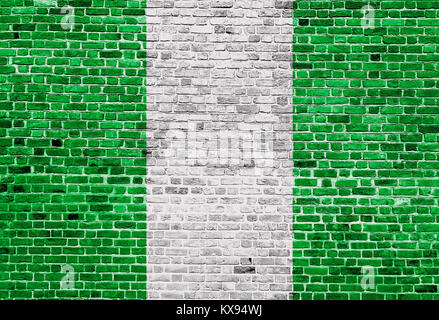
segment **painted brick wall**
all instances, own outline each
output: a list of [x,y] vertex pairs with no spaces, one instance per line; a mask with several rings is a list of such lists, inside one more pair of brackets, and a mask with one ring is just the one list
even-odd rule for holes
[[[268,0],[252,1],[246,0],[178,1],[148,1],[147,15],[148,35],[147,48],[148,106],[148,297],[152,299],[287,299],[291,290],[291,169],[291,64],[292,2]],[[260,156],[246,154],[240,140],[261,140],[268,152]],[[223,134],[230,133],[230,144],[221,145]],[[231,156],[222,162],[217,159],[230,151]],[[208,155],[194,154],[209,149]]]
[[[438,115],[439,39],[439,1],[294,1],[293,70],[293,152],[295,185],[293,189],[293,299],[436,299],[439,281],[438,256],[438,146],[439,119]],[[361,28],[362,7],[368,4],[375,8],[375,29]],[[363,266],[371,266],[375,274],[375,288],[366,291],[360,286]]]
[[[438,297],[437,216],[438,77],[438,1],[272,1],[213,1],[33,0],[14,0],[0,3],[0,253],[0,299],[73,298],[162,299],[166,298],[283,299],[431,299]],[[362,28],[363,5],[370,5],[375,11],[375,28]],[[365,290],[360,286],[365,265],[375,273],[375,288]],[[74,29],[63,29],[66,4],[74,9]],[[67,269],[74,272],[73,289],[61,288]],[[248,141],[258,141],[268,153],[249,152]],[[294,24],[292,61],[291,26]],[[222,134],[227,134],[227,145],[222,144]],[[148,264],[148,295],[145,289]]]
[[[145,39],[145,3],[140,1],[102,0],[43,1],[11,0],[0,3],[0,258],[0,299],[72,298],[93,298],[146,299],[146,117],[145,72],[146,68]],[[67,5],[72,7],[75,19],[73,29],[63,30],[65,12],[60,11]],[[67,272],[74,271],[74,287],[61,287],[65,278],[72,274]]]

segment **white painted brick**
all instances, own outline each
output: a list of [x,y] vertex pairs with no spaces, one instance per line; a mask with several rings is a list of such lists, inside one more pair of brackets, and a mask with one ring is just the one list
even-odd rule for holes
[[[147,155],[148,251],[148,299],[287,299],[291,288],[291,186],[291,60],[292,20],[282,9],[275,9],[275,0],[254,1],[250,0],[233,0],[181,1],[168,0],[164,1],[148,1],[147,15],[148,33],[147,50],[148,148],[152,151]],[[254,141],[262,131],[274,132],[277,140],[266,144],[273,147],[272,153],[252,156],[242,153],[238,141],[233,140],[230,151],[227,144],[216,146],[221,129],[248,141]],[[186,143],[186,138],[196,138]],[[265,161],[272,156],[273,162]]]

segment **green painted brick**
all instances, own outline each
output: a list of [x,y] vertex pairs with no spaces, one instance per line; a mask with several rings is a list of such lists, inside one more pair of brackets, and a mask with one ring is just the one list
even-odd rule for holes
[[[432,10],[437,8],[438,2],[416,0],[409,3],[402,1],[293,1],[293,15],[296,20],[293,32],[293,96],[292,100],[293,116],[293,254],[292,299],[438,299],[435,276],[438,271],[434,266],[438,261],[437,225],[438,185],[437,178],[438,142],[438,58],[434,55],[439,49],[435,36],[438,21]],[[375,289],[366,290],[361,287],[361,266],[372,266],[375,271]],[[371,5],[375,10],[375,29],[361,28],[361,7]]]
[[[0,291],[0,299],[85,299],[89,298],[146,299],[146,240],[146,227],[145,184],[146,168],[143,138],[137,131],[144,129],[146,107],[138,106],[146,101],[140,87],[145,86],[144,59],[145,22],[138,21],[136,17],[145,15],[145,3],[140,1],[119,1],[59,0],[58,3],[45,1],[30,7],[23,3],[5,4],[0,14],[1,27],[0,36],[4,44],[0,50],[0,111],[0,144],[1,148],[0,167]],[[73,31],[65,31],[61,25],[62,14],[60,10],[65,4],[75,7],[75,25]],[[60,271],[65,263],[75,269],[75,289],[61,290],[61,281],[65,274]],[[129,62],[117,63],[122,56]],[[129,61],[143,56],[143,61]]]

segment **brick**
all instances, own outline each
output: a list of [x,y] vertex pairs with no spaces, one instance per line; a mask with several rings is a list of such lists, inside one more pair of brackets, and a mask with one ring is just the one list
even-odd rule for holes
[[[145,180],[146,162],[139,149],[145,148],[144,138],[139,132],[146,127],[138,123],[145,121],[145,93],[138,89],[147,85],[142,61],[145,22],[137,18],[146,14],[139,1],[110,1],[117,9],[104,7],[89,0],[38,0],[31,8],[26,4],[5,4],[0,15],[0,20],[10,26],[10,31],[0,35],[5,45],[0,51],[0,72],[2,79],[0,106],[2,112],[0,123],[2,156],[0,162],[0,215],[4,217],[0,239],[0,253],[3,263],[12,267],[2,271],[3,282],[12,283],[14,287],[0,286],[0,298],[11,299],[70,298],[74,299],[114,297],[121,299],[146,299],[146,270],[133,268],[135,262],[141,265],[146,259],[146,230]],[[60,268],[68,263],[76,273],[76,290],[58,290],[65,274]],[[75,7],[75,26],[72,32],[61,27],[62,8],[67,5]],[[98,265],[109,266],[105,276],[94,271]],[[121,63],[116,61],[123,57],[131,62]],[[16,224],[9,223],[18,216],[22,216]],[[24,253],[23,247],[30,248]]]
[[[288,231],[291,211],[288,198],[293,182],[288,172],[291,167],[291,124],[290,119],[292,46],[291,39],[293,1],[269,1],[263,4],[256,2],[246,4],[229,0],[213,0],[205,3],[190,1],[183,4],[171,1],[175,6],[185,6],[185,10],[172,16],[156,14],[152,26],[164,24],[170,28],[152,28],[147,39],[152,39],[147,57],[147,73],[150,77],[151,85],[147,91],[148,99],[157,103],[154,111],[148,112],[147,134],[150,152],[146,154],[148,166],[147,179],[147,192],[149,197],[148,228],[150,268],[148,297],[156,299],[175,297],[221,297],[227,299],[270,298],[287,299],[290,288],[291,250],[291,235]],[[260,151],[246,157],[240,149],[238,139],[250,143],[258,139],[266,141],[267,152]],[[313,52],[315,48],[307,43],[298,48],[304,52]],[[272,163],[271,159],[279,159],[286,167]],[[194,141],[186,141],[185,134],[194,135]],[[185,51],[177,49],[180,40]],[[164,69],[175,70],[163,76]],[[175,279],[172,286],[168,286],[169,279]],[[312,167],[316,161],[304,165]],[[312,65],[307,60],[305,68]]]
[[[293,280],[292,299],[368,299],[391,300],[404,298],[417,299],[428,299],[438,291],[435,282],[421,270],[430,270],[433,275],[437,270],[418,266],[436,262],[436,255],[428,251],[437,228],[431,217],[437,203],[435,190],[437,182],[434,174],[437,149],[433,147],[438,133],[436,101],[438,92],[435,84],[437,61],[431,57],[424,59],[422,55],[437,51],[437,45],[427,44],[422,34],[431,34],[438,20],[429,19],[429,10],[437,6],[437,2],[415,1],[404,9],[403,3],[387,1],[380,2],[346,1],[342,3],[327,1],[313,1],[306,3],[299,2],[292,15],[296,20],[293,38],[293,120],[292,149],[294,185],[293,190]],[[372,292],[362,288],[361,266],[371,266],[375,272],[375,287]],[[373,6],[376,18],[374,29],[361,27],[362,9],[365,5]],[[414,65],[401,65],[408,58]],[[394,27],[401,28],[399,32],[390,32]],[[418,26],[418,32],[409,26]]]

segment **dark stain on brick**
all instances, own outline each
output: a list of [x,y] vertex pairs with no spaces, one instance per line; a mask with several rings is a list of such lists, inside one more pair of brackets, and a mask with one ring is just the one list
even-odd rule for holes
[[350,116],[346,115],[329,115],[328,118],[328,122],[331,123],[349,123],[350,121]]
[[293,69],[312,69],[313,67],[311,63],[293,63]]
[[21,193],[25,192],[25,190],[23,186],[18,185],[14,185],[13,187],[13,191],[16,193]]
[[299,19],[299,26],[305,26],[309,25],[309,19]]
[[335,54],[334,56],[334,60],[337,61],[345,61],[346,59],[344,55],[342,54]]
[[379,78],[379,72],[377,71],[370,71],[368,75],[370,77],[368,78],[376,79],[374,78]]
[[68,220],[78,220],[79,218],[79,214],[69,214],[68,216]]
[[359,187],[357,188],[353,188],[352,190],[352,194],[357,195],[375,195],[376,191],[375,188],[363,187]]
[[295,161],[294,164],[295,167],[306,168],[316,167],[317,166],[317,162],[315,161]]
[[14,34],[14,39],[19,39],[19,34],[20,33],[16,32]]
[[130,178],[128,177],[109,177],[107,180],[108,184],[129,184],[130,182]]
[[35,148],[34,151],[34,155],[39,156],[44,155],[44,149],[40,148]]
[[171,187],[166,187],[165,190],[166,193],[169,194],[188,194],[188,188]]
[[69,5],[69,6],[78,7],[85,7],[83,8],[91,7],[92,5],[92,0],[58,0],[58,7],[62,8],[61,7]]
[[255,162],[252,158],[250,161],[246,161],[244,164],[244,168],[254,168],[255,166]]
[[368,4],[366,2],[358,1],[346,1],[345,4],[345,8],[348,9],[361,9],[364,5]]
[[168,60],[172,58],[172,52],[162,52],[161,55],[161,59],[164,60]]
[[35,31],[35,24],[16,24],[14,25],[13,26],[13,31]]
[[203,194],[203,189],[198,187],[199,188],[192,188],[191,190],[191,194]]
[[424,250],[423,253],[423,257],[428,258],[437,258],[438,256],[437,250]]
[[281,1],[277,0],[276,2],[275,0],[275,8],[278,9],[293,9],[293,1]]
[[313,198],[296,198],[296,204],[299,205],[316,205],[320,203],[319,199]]
[[0,254],[8,254],[10,252],[9,248],[2,247],[1,249],[0,247]]
[[342,270],[338,271],[341,272],[338,274],[345,274],[354,275],[358,275],[362,274],[361,272],[361,268],[355,267],[347,267]]
[[234,269],[234,273],[237,274],[255,274],[255,267],[253,266],[235,266]]
[[24,121],[22,120],[14,120],[14,127],[24,127]]
[[225,33],[225,27],[223,26],[218,26],[218,25],[214,27],[214,32],[218,34]]
[[407,265],[410,266],[415,267],[419,267],[420,265],[420,260],[418,259],[414,259],[412,260],[407,260]]
[[439,125],[424,125],[419,127],[419,132],[424,133],[439,133]]
[[438,292],[437,287],[436,285],[419,285],[415,286],[415,292],[420,293],[436,293]]
[[384,179],[382,180],[375,180],[375,186],[387,186],[392,185],[396,186],[397,184],[397,180],[393,179]]
[[31,170],[30,166],[12,166],[10,167],[9,168],[9,173],[14,174],[21,174],[30,173],[31,171]]
[[[61,12],[61,8],[50,8],[49,10],[49,14],[52,15],[59,15],[63,14]],[[59,3],[58,4],[59,6]]]
[[0,120],[0,128],[11,128],[12,126],[12,124],[11,120]]
[[6,192],[7,190],[7,184],[0,184],[0,192]]
[[108,200],[108,196],[106,195],[90,195],[86,197],[86,201],[89,202],[107,202]]
[[140,177],[134,177],[133,180],[133,184],[141,184],[143,183],[143,179]]
[[53,139],[52,142],[52,146],[57,147],[61,147],[62,145],[62,141],[58,139]]
[[25,142],[24,138],[15,138],[14,141],[14,145],[19,145],[24,146]]
[[142,149],[142,156],[151,156],[152,154],[152,150],[150,149]]
[[32,213],[32,218],[35,220],[45,220],[46,216],[46,214],[42,213],[34,213],[33,215]]
[[88,7],[92,6],[92,0],[69,0],[70,5],[77,7]]
[[381,57],[381,55],[379,54],[371,54],[371,60],[374,61],[380,61]]
[[127,9],[123,9],[123,15],[128,16],[144,16],[145,14],[145,9],[142,9],[131,8]]

